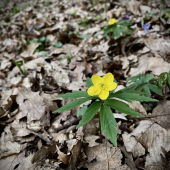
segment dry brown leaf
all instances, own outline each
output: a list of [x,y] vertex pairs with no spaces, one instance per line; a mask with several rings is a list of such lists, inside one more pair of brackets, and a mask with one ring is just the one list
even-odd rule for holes
[[167,63],[167,62],[162,59],[164,58],[158,57],[153,57],[149,58],[147,62],[148,62],[147,70],[152,71],[152,74],[157,75],[159,75],[164,72],[169,72],[170,68],[170,63]]
[[31,43],[27,48],[27,49],[20,54],[21,56],[21,57],[25,58],[29,57],[33,57],[33,54],[35,50],[39,45],[38,43]]
[[98,145],[100,144],[95,141],[101,137],[94,135],[89,135],[91,136],[87,136],[84,138],[86,142],[86,144],[87,142],[89,147],[93,147]]
[[140,6],[142,3],[142,1],[130,0],[127,5],[129,11],[135,15],[139,15],[140,17],[141,13],[140,10]]
[[56,148],[57,150],[58,156],[60,160],[61,161],[65,164],[69,164],[69,163],[71,159],[71,155],[67,155],[60,151],[57,145],[56,144]]
[[82,143],[80,140],[78,141],[77,142],[73,147],[71,152],[72,152],[70,163],[70,166],[71,170],[75,170],[75,167],[77,167],[78,161],[78,159],[80,155],[82,144]]
[[170,111],[169,113],[170,107],[170,101],[167,100],[167,101],[161,103],[156,107],[153,109],[152,114],[153,116],[160,115],[162,116],[160,116],[154,117],[153,120],[159,124],[161,126],[166,129],[170,129]]
[[21,145],[16,142],[7,141],[5,142],[0,142],[0,159],[4,157],[6,157],[20,152],[22,149]]
[[36,120],[40,121],[40,127],[41,125],[45,126],[49,126],[50,124],[50,117],[49,110],[48,106],[44,103],[43,99],[39,94],[39,92],[32,92],[25,88],[18,88],[18,96],[16,98],[17,103],[19,104],[20,108],[22,111],[22,116],[24,117],[26,116],[28,121],[31,121]]
[[123,166],[121,162],[122,156],[120,149],[119,149],[115,147],[109,143],[107,141],[107,144],[101,144],[97,146],[91,147],[86,148],[85,151],[86,156],[87,154],[88,162],[86,163],[86,167],[90,170],[98,169],[99,170],[115,169],[116,170],[122,169],[123,170],[129,170],[128,166],[126,164],[124,165]]
[[11,156],[9,156],[0,160],[0,169],[9,170],[14,170],[14,167],[17,167],[17,170],[20,170],[33,168],[33,166],[31,162],[31,160],[33,156],[30,152],[29,156],[25,157],[25,152],[21,152],[21,153],[17,155],[15,154]]

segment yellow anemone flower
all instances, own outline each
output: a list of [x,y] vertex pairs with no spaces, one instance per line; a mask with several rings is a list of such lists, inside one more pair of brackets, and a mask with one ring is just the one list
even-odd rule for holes
[[114,18],[113,18],[109,20],[108,24],[111,25],[119,21]]
[[92,81],[94,85],[89,88],[88,91],[87,91],[90,96],[100,95],[99,96],[99,98],[103,100],[107,99],[109,95],[109,91],[111,91],[115,89],[116,89],[117,85],[117,83],[113,82],[114,78],[114,77],[111,73],[107,73],[102,79],[101,77],[97,75],[93,75],[92,77]]

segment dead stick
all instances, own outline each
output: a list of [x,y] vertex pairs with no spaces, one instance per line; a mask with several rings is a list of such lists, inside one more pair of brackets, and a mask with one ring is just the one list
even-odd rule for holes
[[64,125],[57,128],[54,128],[54,132],[58,133],[58,132],[71,126],[74,125],[78,124],[82,117],[83,116],[79,116],[79,117],[72,121]]

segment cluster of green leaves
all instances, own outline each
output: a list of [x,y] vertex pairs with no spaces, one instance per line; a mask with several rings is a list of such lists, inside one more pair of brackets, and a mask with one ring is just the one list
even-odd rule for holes
[[153,74],[150,74],[146,75],[139,75],[132,77],[127,80],[130,84],[131,83],[128,87],[128,88],[135,89],[138,91],[143,91],[145,94],[145,96],[149,97],[151,96],[151,92],[149,91],[151,91],[161,96],[162,96],[162,92],[160,88],[156,85],[155,84],[154,78],[155,80],[155,78]]
[[132,28],[130,28],[130,24],[131,25],[133,24],[129,21],[131,20],[121,20],[111,25],[106,26],[102,29],[104,32],[103,37],[105,37],[111,32],[112,34],[108,37],[113,38],[115,37],[118,38],[123,35],[130,35],[132,30]]
[[62,42],[58,41],[57,41],[55,42],[54,42],[53,46],[58,47],[56,48],[61,48],[63,46]]
[[170,17],[170,9],[166,9],[166,11],[165,9],[161,17],[165,19],[167,21]]
[[41,36],[38,40],[38,38],[33,39],[28,41],[27,44],[36,43],[40,44],[39,45],[36,49],[35,52],[45,51],[46,52],[41,53],[43,54],[42,55],[44,56],[48,54],[49,53],[44,50],[46,50],[46,47],[49,46],[50,40],[45,37],[46,36]]
[[[17,62],[13,61],[13,62],[19,69],[22,75],[23,74],[26,72],[25,66],[25,63],[23,59],[21,64],[21,62]],[[20,67],[23,66],[23,69]]]
[[165,72],[160,74],[158,77],[157,82],[156,80],[156,85],[160,88],[162,88],[162,86],[168,84],[170,88],[170,70],[169,72]]
[[[101,101],[99,97],[97,96],[89,96],[87,92],[85,91],[73,91],[72,93],[68,93],[60,95],[58,96],[60,97],[70,99],[77,99],[67,104],[52,113],[58,113],[69,110],[75,108],[89,100],[94,100],[94,101],[90,106],[84,105],[77,114],[77,116],[83,115],[82,116],[82,118],[77,127],[78,128],[89,122],[100,109],[100,119],[101,129],[104,134],[105,132],[107,137],[116,147],[117,145],[117,132],[116,130],[117,124],[111,109],[114,109],[120,112],[133,116],[142,116],[141,114],[130,108],[129,109],[129,105],[125,103],[126,101],[131,102],[133,101],[131,100],[142,101],[158,101],[145,96],[141,96],[138,94],[144,94],[141,92],[137,91],[127,88],[123,89],[116,92],[111,92],[107,100]],[[89,89],[93,84],[91,79],[87,77],[86,84]]]

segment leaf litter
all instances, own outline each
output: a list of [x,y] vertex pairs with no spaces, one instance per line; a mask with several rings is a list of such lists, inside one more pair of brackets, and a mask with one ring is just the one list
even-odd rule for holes
[[[118,88],[124,88],[126,78],[141,74],[151,73],[157,76],[164,72],[170,72],[169,41],[169,21],[166,9],[169,5],[168,1],[163,2],[158,0],[154,1],[150,0],[146,2],[138,1],[107,1],[103,2],[98,0],[92,1],[72,1],[65,0],[61,2],[54,0],[48,1],[42,0],[29,2],[25,1],[20,2],[15,1],[7,3],[0,3],[1,30],[0,51],[0,124],[1,128],[0,145],[0,169],[16,169],[20,170],[27,169],[44,169],[48,170],[57,169],[99,169],[103,170],[108,169],[122,170],[135,169],[160,170],[169,168],[169,156],[170,146],[168,141],[170,136],[169,129],[169,100],[163,101],[150,109],[150,103],[135,102],[129,103],[130,107],[144,115],[143,118],[132,117],[126,116],[119,112],[114,113],[116,119],[118,123],[118,147],[116,148],[107,140],[103,133],[103,143],[99,143],[99,134],[98,115],[86,125],[76,130],[76,126],[80,119],[76,118],[77,113],[82,106],[56,115],[51,113],[73,99],[66,100],[59,97],[58,95],[75,90],[87,90],[86,83],[86,79],[92,75],[97,74],[101,76],[108,72],[112,72],[119,83]],[[120,39],[112,41],[102,38],[102,32],[100,28],[107,25],[108,19],[113,18],[119,19],[124,18],[131,19],[133,31],[131,35],[123,37],[124,41]],[[143,29],[142,22],[149,25],[148,31]],[[22,70],[25,74],[20,74]],[[91,104],[87,101],[86,105]]]

